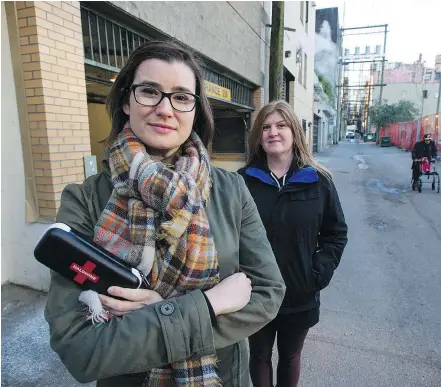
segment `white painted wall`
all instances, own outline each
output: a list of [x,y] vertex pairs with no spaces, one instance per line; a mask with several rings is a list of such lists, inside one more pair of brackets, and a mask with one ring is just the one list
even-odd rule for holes
[[[296,77],[294,93],[294,109],[300,121],[304,119],[309,123],[313,124],[313,97],[315,41],[315,9],[314,2],[309,2],[309,13],[308,28],[306,31],[306,25],[300,20],[301,2],[297,1],[287,1],[285,4],[285,27],[294,28],[296,32],[285,31],[284,42],[284,52],[288,50],[292,53],[291,58],[284,58],[284,66]],[[307,80],[306,85],[299,83],[299,65],[296,61],[296,51],[299,46],[303,48],[302,61],[306,52],[307,57]],[[311,128],[307,128],[307,139],[312,147],[312,125]],[[307,3],[304,3],[305,8]]]
[[33,256],[33,248],[38,238],[48,225],[37,223],[25,223],[25,179],[21,138],[12,63],[11,60],[8,30],[4,3],[1,3],[1,86],[2,91],[1,110],[1,207],[1,283],[10,282],[28,286],[41,290],[48,290],[49,284],[49,270],[37,262]]

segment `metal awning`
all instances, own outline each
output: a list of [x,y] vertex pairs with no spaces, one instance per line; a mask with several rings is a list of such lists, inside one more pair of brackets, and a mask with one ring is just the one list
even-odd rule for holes
[[[114,72],[118,72],[127,62],[129,56],[137,47],[152,38],[143,32],[135,31],[116,21],[110,19],[106,16],[97,12],[93,11],[81,4],[81,12],[84,55],[86,64],[102,68]],[[216,84],[231,91],[231,101],[222,101],[243,109],[254,110],[252,106],[252,94],[254,87],[253,85],[225,75],[207,66],[202,66],[204,78],[208,81]],[[211,100],[216,98],[209,97]]]

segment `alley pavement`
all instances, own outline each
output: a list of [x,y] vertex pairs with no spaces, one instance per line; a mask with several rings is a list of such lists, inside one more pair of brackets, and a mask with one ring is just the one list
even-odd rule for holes
[[[431,190],[431,185],[423,184],[422,193],[412,191],[410,184],[411,154],[394,148],[381,148],[373,144],[343,141],[317,157],[332,170],[349,229],[349,241],[341,262],[329,287],[322,292],[321,322],[311,330],[305,345],[300,387],[441,387],[441,195]],[[436,166],[441,173],[441,162]]]
[[[349,241],[340,266],[336,272],[330,286],[322,292],[321,322],[311,329],[305,344],[300,387],[441,387],[441,195],[431,190],[430,185],[424,185],[422,193],[412,191],[410,186],[411,164],[410,154],[394,148],[380,148],[374,144],[343,141],[316,156],[321,162],[332,170],[349,228]],[[89,386],[76,383],[62,365],[57,356],[50,350],[47,324],[43,317],[45,294],[11,285],[4,285],[2,289],[2,386],[14,387]],[[277,350],[273,359],[277,361]]]

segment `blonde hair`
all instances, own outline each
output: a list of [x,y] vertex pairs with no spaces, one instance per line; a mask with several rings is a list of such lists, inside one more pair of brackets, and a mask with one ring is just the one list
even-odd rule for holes
[[248,137],[248,152],[247,165],[249,165],[265,152],[260,145],[263,129],[264,122],[268,115],[277,112],[281,115],[292,132],[293,138],[293,154],[297,161],[297,164],[299,169],[307,165],[314,167],[320,173],[330,180],[332,179],[332,175],[330,171],[315,160],[307,144],[305,136],[299,120],[289,104],[282,100],[271,102],[262,107],[257,116]]

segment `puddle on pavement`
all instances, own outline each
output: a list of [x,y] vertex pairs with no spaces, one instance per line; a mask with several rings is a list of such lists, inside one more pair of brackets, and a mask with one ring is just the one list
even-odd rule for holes
[[399,188],[390,186],[388,183],[378,179],[369,179],[366,184],[367,188],[380,192],[381,192],[393,195],[399,195],[403,193],[405,193],[411,190],[411,188]]
[[369,168],[369,165],[366,163],[365,158],[366,155],[356,155],[352,157],[355,160],[359,163],[358,166],[359,169],[365,170]]

